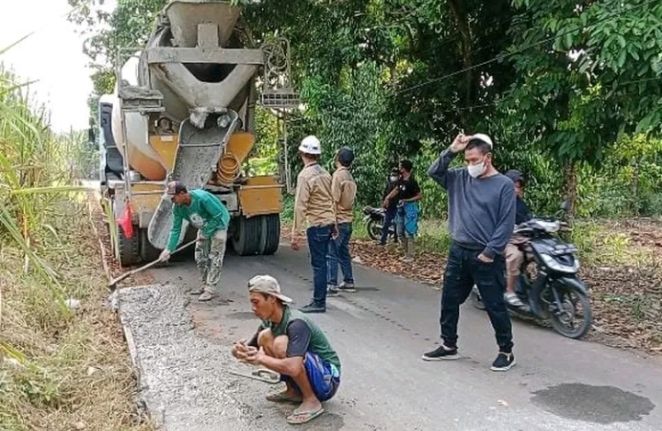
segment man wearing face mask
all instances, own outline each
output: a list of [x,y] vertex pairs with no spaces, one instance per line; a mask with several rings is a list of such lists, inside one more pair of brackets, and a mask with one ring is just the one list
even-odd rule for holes
[[[386,245],[390,227],[393,224],[397,214],[398,202],[393,199],[385,209],[384,222],[382,229],[382,233],[380,241],[380,245]],[[399,178],[399,171],[397,167],[394,167],[387,179],[387,183],[382,198],[383,200],[397,187]],[[397,234],[395,241],[397,244]]]
[[[512,181],[497,171],[492,164],[492,142],[488,135],[482,134],[467,136],[460,134],[430,167],[427,173],[448,192],[449,229],[453,240],[448,257],[441,300],[441,331],[442,345],[436,349],[423,355],[423,360],[432,361],[458,358],[457,335],[457,325],[459,318],[459,307],[468,297],[475,283],[478,288],[496,335],[499,352],[491,367],[492,371],[507,371],[515,364],[510,317],[504,300],[505,284],[504,276],[505,264],[503,253],[512,234],[515,223],[515,193]],[[463,150],[467,167],[449,169],[449,165],[455,156]]]
[[419,209],[418,202],[422,198],[420,188],[412,173],[413,165],[411,161],[407,160],[401,160],[399,168],[400,175],[396,188],[388,194],[383,203],[383,208],[388,208],[392,200],[398,201],[397,226],[398,235],[402,240],[405,253],[404,262],[410,263],[414,261],[415,238],[418,230],[418,217]]

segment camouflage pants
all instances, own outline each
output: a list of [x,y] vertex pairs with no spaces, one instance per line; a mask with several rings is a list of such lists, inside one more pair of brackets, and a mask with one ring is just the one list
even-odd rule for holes
[[199,230],[195,250],[195,260],[201,275],[204,290],[214,293],[220,286],[221,273],[226,246],[227,238],[227,230],[217,230],[210,239],[203,237]]

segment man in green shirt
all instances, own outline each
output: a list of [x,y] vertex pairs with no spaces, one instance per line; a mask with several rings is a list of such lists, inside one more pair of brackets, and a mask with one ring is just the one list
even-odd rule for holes
[[195,251],[195,260],[200,271],[202,279],[202,286],[198,289],[193,289],[192,294],[199,295],[199,301],[208,301],[214,297],[220,282],[221,272],[227,241],[227,233],[230,217],[228,210],[213,194],[201,189],[188,191],[184,184],[178,181],[168,183],[166,192],[174,203],[173,212],[173,223],[167,246],[161,254],[160,259],[166,262],[177,247],[181,233],[182,221],[185,219],[198,230]]
[[326,336],[318,326],[303,313],[298,310],[290,308],[291,299],[281,293],[279,283],[274,277],[267,275],[257,275],[248,282],[249,296],[253,313],[263,321],[250,341],[243,340],[235,343],[232,349],[233,356],[241,361],[265,367],[280,374],[287,387],[285,391],[267,396],[267,400],[275,402],[291,402],[300,404],[286,420],[291,424],[300,424],[308,422],[325,412],[320,402],[326,401],[334,396],[340,384],[340,359],[331,346]]

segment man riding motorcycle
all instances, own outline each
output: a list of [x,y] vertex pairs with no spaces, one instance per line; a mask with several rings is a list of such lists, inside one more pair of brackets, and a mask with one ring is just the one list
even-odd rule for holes
[[[514,233],[506,247],[505,252],[507,276],[507,286],[505,296],[507,303],[516,307],[521,307],[524,305],[515,292],[515,287],[521,270],[520,269],[524,261],[524,251],[522,250],[527,240],[526,236]],[[524,188],[525,182],[522,173],[517,170],[509,170],[504,174],[513,181],[515,189],[516,199],[516,225],[529,221],[532,217],[530,210],[523,200]]]
[[[513,234],[505,249],[507,290],[504,294],[504,298],[511,313],[541,321],[549,321],[554,330],[564,336],[577,339],[583,337],[591,327],[592,313],[588,289],[578,276],[579,263],[576,247],[561,238],[558,233],[569,229],[562,213],[557,213],[553,218],[533,217],[523,200],[524,180],[520,171],[512,170],[505,173],[514,183],[516,199],[516,226]],[[480,309],[485,309],[478,289],[474,285],[473,290],[474,306]],[[527,271],[528,265],[535,265],[535,271],[522,276],[521,271]],[[568,212],[568,206],[565,202],[560,209],[564,213]]]

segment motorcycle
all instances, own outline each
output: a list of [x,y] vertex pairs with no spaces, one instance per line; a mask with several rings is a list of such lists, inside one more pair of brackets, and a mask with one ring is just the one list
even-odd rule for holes
[[[370,238],[375,241],[380,241],[385,218],[386,209],[367,206],[363,210],[364,216],[363,220],[366,224],[366,229]],[[396,235],[395,224],[390,224],[388,236],[393,238],[395,241]]]
[[[516,306],[506,303],[511,315],[545,321],[549,320],[554,330],[564,336],[576,339],[583,337],[591,327],[592,319],[591,306],[587,287],[577,276],[580,264],[576,254],[578,250],[575,246],[566,242],[559,236],[559,232],[568,232],[570,229],[567,223],[556,218],[552,219],[535,218],[516,226],[514,233],[525,236],[529,239],[521,245],[525,258],[514,291],[524,305]],[[474,285],[472,293],[477,308],[483,308],[478,289]]]

